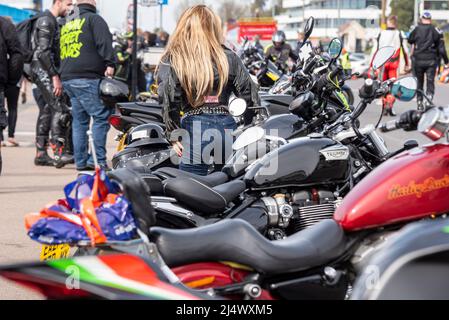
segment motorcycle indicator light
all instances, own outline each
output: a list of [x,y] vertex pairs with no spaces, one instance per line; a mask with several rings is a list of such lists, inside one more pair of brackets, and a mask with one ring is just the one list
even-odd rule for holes
[[121,116],[119,115],[112,115],[111,117],[110,115],[109,121],[110,125],[114,127],[116,129],[120,131],[121,131],[122,123]]
[[449,119],[447,115],[441,109],[437,108],[433,108],[425,113],[422,117],[419,123],[418,128],[419,131],[430,139],[436,141],[440,139],[444,136],[447,131],[449,127]]

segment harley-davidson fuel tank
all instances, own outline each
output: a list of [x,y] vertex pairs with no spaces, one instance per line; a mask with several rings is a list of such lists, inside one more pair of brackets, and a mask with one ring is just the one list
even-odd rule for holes
[[348,231],[354,231],[384,226],[442,214],[449,212],[449,145],[440,144],[420,148],[416,148],[393,158],[387,161],[377,168],[361,181],[346,197],[335,213],[334,218]]

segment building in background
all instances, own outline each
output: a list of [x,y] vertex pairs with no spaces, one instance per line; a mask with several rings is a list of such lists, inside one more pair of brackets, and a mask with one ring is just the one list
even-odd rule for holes
[[[379,22],[380,21],[382,0],[282,0],[282,6],[284,13],[276,18],[278,22],[278,28],[285,31],[289,41],[295,41],[297,36],[297,31],[303,27],[305,20],[312,15],[316,20],[315,28],[312,36],[312,40],[325,39],[330,39],[336,37],[340,37],[349,51],[356,52],[366,51],[371,39],[377,36],[379,29]],[[417,0],[419,4],[419,12],[430,11],[434,19],[438,24],[443,25],[447,24],[449,17],[449,0]],[[386,15],[390,14],[390,0],[387,0]]]
[[449,1],[447,0],[432,0],[428,1],[422,1],[420,10],[421,12],[425,11],[429,11],[432,15],[433,20],[434,20],[439,24],[447,24],[449,20]]
[[353,52],[365,51],[369,38],[373,38],[378,31],[381,12],[381,0],[282,0],[282,6],[285,11],[283,15],[277,17],[278,25],[279,29],[284,30],[289,41],[294,41],[297,37],[297,32],[302,29],[305,20],[312,16],[315,18],[315,28],[312,35],[312,41],[322,40],[326,41],[335,37],[341,37],[347,49]]

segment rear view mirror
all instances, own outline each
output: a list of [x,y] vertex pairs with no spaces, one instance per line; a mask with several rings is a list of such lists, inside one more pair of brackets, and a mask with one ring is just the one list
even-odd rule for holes
[[335,60],[339,58],[341,54],[342,50],[342,43],[339,39],[335,38],[329,43],[328,53],[331,58],[331,59]]
[[415,97],[417,90],[417,81],[415,77],[405,77],[394,82],[391,91],[391,93],[393,96],[401,101],[407,102],[411,101]]
[[378,50],[375,55],[373,59],[372,66],[374,70],[377,70],[382,67],[385,63],[389,61],[396,51],[394,47],[388,46],[387,47],[383,47]]
[[314,21],[315,21],[313,17],[309,17],[305,25],[304,29],[304,33],[305,37],[303,43],[305,43],[310,37],[313,31],[314,27]]

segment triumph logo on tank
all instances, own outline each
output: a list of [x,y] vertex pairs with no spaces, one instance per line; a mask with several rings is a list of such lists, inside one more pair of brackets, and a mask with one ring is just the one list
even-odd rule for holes
[[335,146],[324,149],[319,152],[325,157],[326,161],[332,161],[347,160],[349,156],[349,150],[347,147],[343,146]]
[[442,189],[449,188],[449,175],[445,175],[443,178],[439,179],[432,177],[427,179],[422,183],[416,183],[415,181],[411,181],[408,185],[404,186],[397,184],[393,186],[389,193],[388,198],[390,200],[392,200],[409,196],[414,196],[420,199],[424,194]]

